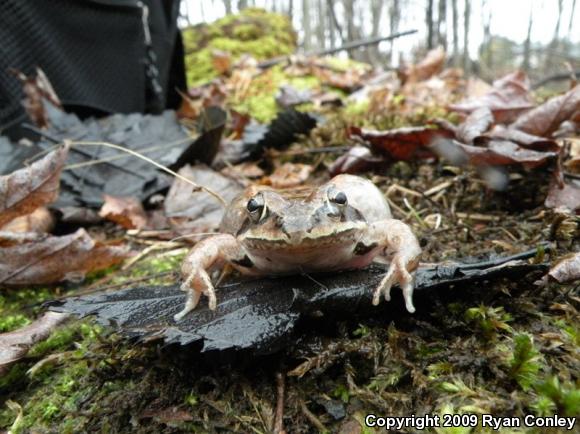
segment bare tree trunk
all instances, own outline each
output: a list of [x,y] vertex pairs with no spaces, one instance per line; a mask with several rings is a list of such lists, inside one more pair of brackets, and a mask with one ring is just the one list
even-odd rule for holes
[[434,45],[434,38],[433,7],[433,0],[427,0],[426,16],[427,32],[427,48],[432,49]]
[[304,50],[307,52],[312,50],[312,37],[311,24],[310,9],[309,0],[302,0],[302,6],[303,30],[304,34],[303,45]]
[[524,56],[523,60],[522,67],[526,72],[530,70],[530,65],[531,43],[531,35],[533,23],[533,6],[530,7],[527,35],[524,45]]
[[328,30],[329,44],[331,48],[336,48],[336,30],[335,25],[333,19],[333,12],[331,9],[331,5],[328,1],[326,4],[326,23]]
[[439,0],[437,31],[437,43],[442,46],[446,51],[447,47],[447,28],[446,24],[447,6],[447,0]]
[[550,71],[552,69],[551,66],[553,63],[553,59],[559,45],[559,36],[561,23],[561,19],[563,6],[563,0],[558,0],[558,16],[553,38],[551,42],[548,47],[545,65],[547,66],[547,71]]
[[[238,3],[238,11],[240,11],[248,7],[248,1],[246,0],[238,0],[237,5]],[[202,1],[201,3],[203,3]]]
[[[379,36],[382,12],[384,0],[372,0],[371,4],[372,24],[371,37],[375,37]],[[381,56],[378,49],[378,44],[368,47],[371,63],[376,66],[380,63]]]
[[458,32],[459,20],[459,16],[457,4],[457,0],[452,0],[452,18],[453,24],[452,22],[453,32],[453,65],[457,68],[459,65],[459,36]]
[[[491,6],[488,11],[487,17],[483,24],[484,30],[483,46],[490,47],[492,35],[491,34],[492,8],[491,10]],[[485,60],[487,61],[486,68],[487,71],[492,71],[494,63],[494,50],[490,48],[487,52],[487,57]],[[488,4],[486,0],[482,0],[482,16]]]
[[[390,22],[389,20],[390,28],[390,33],[392,34],[397,33],[400,20],[400,7],[399,0],[392,0],[390,11]],[[391,65],[395,63],[394,52],[394,41],[390,41],[390,51],[389,56]]]
[[324,0],[317,0],[317,26],[316,31],[318,43],[318,49],[322,50],[326,48],[326,19],[325,21],[326,15],[325,4]]
[[470,8],[470,0],[465,0],[464,23],[464,30],[463,53],[463,65],[464,71],[466,76],[469,76],[471,68],[470,69],[469,46],[469,30],[471,9]]
[[572,8],[571,10],[569,23],[568,30],[568,36],[571,37],[573,24],[573,20],[575,12],[576,0],[573,0],[572,4]]
[[232,14],[232,0],[224,0],[224,4],[226,13],[226,15],[228,15]]
[[328,9],[335,28],[341,40],[341,42],[343,45],[346,41],[341,27],[338,21],[334,8],[333,0],[327,0]]
[[288,10],[287,14],[289,18],[291,23],[292,23],[293,19],[294,7],[294,2],[293,0],[289,0],[288,6]]

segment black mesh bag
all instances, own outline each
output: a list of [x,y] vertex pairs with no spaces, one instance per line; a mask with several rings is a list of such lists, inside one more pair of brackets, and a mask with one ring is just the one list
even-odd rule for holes
[[67,110],[83,115],[139,112],[160,113],[164,108],[175,108],[179,101],[176,90],[185,88],[182,42],[177,27],[180,0],[104,0],[0,0],[0,133],[27,119],[20,103],[23,97],[21,84],[10,70],[15,69],[30,75],[39,67],[45,72]]

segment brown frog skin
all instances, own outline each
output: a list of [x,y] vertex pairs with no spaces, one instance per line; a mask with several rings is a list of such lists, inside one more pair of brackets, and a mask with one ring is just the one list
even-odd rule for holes
[[382,294],[389,302],[391,285],[398,283],[402,288],[407,310],[412,314],[415,310],[412,299],[414,275],[421,252],[419,243],[407,224],[392,218],[389,207],[381,191],[371,181],[352,175],[338,175],[321,186],[278,190],[263,186],[251,186],[235,198],[227,208],[221,223],[220,234],[198,242],[183,261],[181,271],[184,280],[181,287],[188,295],[184,309],[174,317],[179,320],[196,307],[203,292],[208,298],[210,310],[216,308],[216,297],[209,273],[228,263],[243,274],[258,276],[354,269],[365,267],[378,255],[387,254],[391,259],[388,271],[374,292],[373,304],[378,305]]

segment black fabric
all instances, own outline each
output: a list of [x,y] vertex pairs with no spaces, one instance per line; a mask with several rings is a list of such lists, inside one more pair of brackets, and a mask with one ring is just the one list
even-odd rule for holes
[[[161,102],[152,104],[146,97],[148,84],[145,74],[146,49],[142,18],[142,10],[134,0],[0,0],[0,131],[25,119],[26,116],[20,104],[23,97],[21,84],[9,70],[13,68],[31,75],[37,66],[43,69],[67,109],[83,115],[110,113],[159,112],[168,107],[167,100],[175,101],[175,87],[184,87],[185,82],[182,58],[171,62],[176,40],[180,37],[176,25],[179,8],[179,0],[142,0],[149,8],[149,20],[153,50],[157,59],[158,81],[163,91]],[[173,83],[168,82],[172,70]]]

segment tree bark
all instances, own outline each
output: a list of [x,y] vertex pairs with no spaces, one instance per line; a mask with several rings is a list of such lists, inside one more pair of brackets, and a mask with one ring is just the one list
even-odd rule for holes
[[311,21],[309,0],[302,0],[302,11],[304,39],[303,40],[303,47],[305,51],[311,51],[312,47],[312,40]]
[[224,0],[224,4],[226,15],[228,15],[232,14],[232,0]]
[[333,0],[327,0],[328,9],[335,28],[341,40],[341,42],[343,45],[346,41],[341,27],[339,23],[334,9]]
[[326,49],[326,15],[325,4],[324,0],[317,0],[317,26],[316,30],[317,40],[318,49]]
[[447,28],[446,24],[447,6],[447,0],[439,0],[438,16],[437,33],[437,43],[442,46],[446,51],[447,47]]
[[572,8],[571,10],[569,23],[568,30],[568,36],[571,37],[573,25],[573,20],[575,12],[576,2],[576,0],[573,0],[572,4]]
[[459,67],[459,36],[458,32],[459,20],[459,16],[457,4],[457,0],[452,0],[452,18],[453,24],[452,22],[453,32],[453,64],[455,67]]
[[[371,37],[375,37],[379,36],[382,12],[384,0],[372,0],[371,4],[372,24]],[[368,47],[369,56],[372,64],[376,66],[380,63],[381,57],[377,44],[372,46]]]
[[433,7],[433,0],[427,0],[426,16],[427,32],[427,48],[431,50],[434,46],[434,38]]
[[464,30],[463,53],[463,67],[465,75],[469,77],[471,70],[470,66],[469,49],[469,37],[470,17],[471,11],[470,6],[470,0],[465,0],[464,23]]
[[[399,0],[392,0],[390,12],[390,22],[389,20],[390,27],[390,31],[392,34],[397,32],[400,20],[400,7]],[[390,42],[390,51],[389,56],[390,60],[390,64],[393,65],[396,61],[395,57],[394,48],[394,40]]]
[[533,6],[530,7],[527,35],[524,45],[524,56],[522,64],[522,69],[526,72],[530,70],[530,66],[531,44],[531,35],[533,24]]

